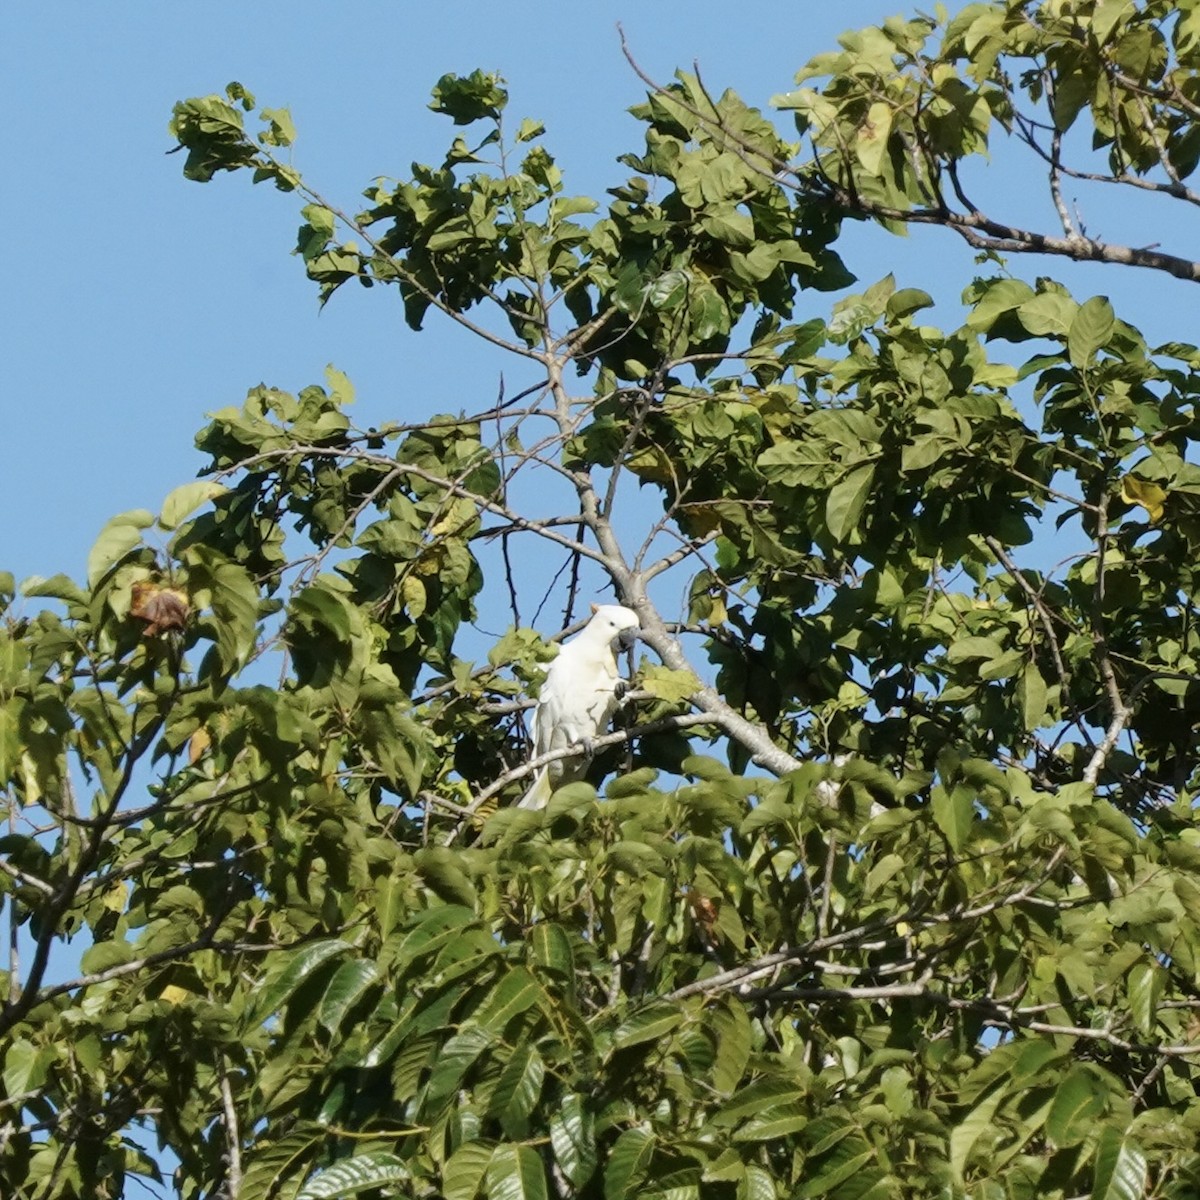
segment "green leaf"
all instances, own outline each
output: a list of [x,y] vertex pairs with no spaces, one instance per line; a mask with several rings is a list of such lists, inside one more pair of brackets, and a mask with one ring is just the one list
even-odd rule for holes
[[734,1133],[734,1141],[740,1142],[755,1141],[774,1141],[803,1129],[809,1122],[807,1106],[801,1103],[794,1103],[766,1109],[746,1122]]
[[429,106],[433,111],[449,115],[456,125],[466,125],[485,118],[498,119],[509,98],[499,75],[475,70],[466,78],[450,73],[442,76],[432,91],[433,98]]
[[465,1142],[446,1161],[442,1169],[442,1195],[445,1200],[474,1200],[482,1184],[493,1156],[495,1144],[489,1141]]
[[762,1167],[752,1164],[745,1164],[744,1172],[738,1186],[737,1200],[777,1200],[778,1193],[772,1173]]
[[154,515],[146,510],[138,509],[119,514],[107,522],[89,553],[87,561],[87,575],[89,586],[95,587],[112,566],[118,562],[143,540],[141,531],[154,523]]
[[304,980],[329,959],[353,950],[351,944],[340,939],[330,939],[312,943],[294,952],[284,963],[274,981],[269,983],[251,1011],[250,1024],[257,1025],[278,1010],[291,996]]
[[734,998],[725,998],[715,1010],[710,1018],[716,1042],[716,1058],[713,1065],[712,1078],[713,1087],[720,1093],[726,1095],[733,1093],[740,1083],[747,1067],[752,1047],[753,1028],[743,1005]]
[[650,1041],[658,1041],[680,1025],[684,1018],[684,1013],[676,1006],[664,1003],[655,1003],[633,1014],[618,1027],[613,1038],[614,1049],[623,1049]]
[[213,481],[199,480],[181,486],[170,492],[164,501],[158,523],[165,530],[174,530],[188,517],[199,508],[214,499],[228,493],[228,488]]
[[57,599],[70,603],[85,604],[87,599],[86,594],[72,579],[64,574],[57,574],[47,579],[40,576],[32,576],[22,582],[20,590],[22,595],[29,597],[45,597]]
[[917,288],[903,288],[894,293],[887,301],[886,313],[890,320],[896,320],[926,308],[933,306],[934,300],[929,293]]
[[849,1136],[841,1140],[830,1155],[816,1170],[806,1174],[805,1182],[796,1194],[801,1197],[841,1196],[840,1186],[851,1180],[848,1196],[860,1197],[874,1181],[865,1174],[864,1169],[876,1159],[876,1151],[857,1136]]
[[494,1153],[495,1145],[492,1141],[471,1141],[463,1144],[447,1159],[442,1169],[442,1195],[445,1200],[474,1200],[482,1184]]
[[314,632],[329,631],[337,641],[345,643],[350,641],[352,632],[352,620],[346,598],[328,588],[317,584],[305,588],[292,598],[289,609],[292,620],[304,628]]
[[953,850],[958,851],[965,845],[970,836],[975,820],[974,802],[970,791],[963,786],[946,787],[938,786],[933,789],[931,806],[934,820]]
[[1124,1136],[1124,1131],[1117,1125],[1105,1125],[1100,1132],[1096,1149],[1091,1200],[1141,1200],[1145,1196],[1148,1182],[1148,1166],[1145,1154],[1133,1140]]
[[319,1172],[307,1182],[295,1200],[337,1200],[342,1197],[351,1196],[367,1189],[390,1185],[402,1185],[409,1182],[411,1174],[404,1162],[393,1154],[381,1151],[364,1153],[342,1160]]
[[719,1110],[715,1120],[719,1125],[730,1125],[769,1107],[778,1106],[806,1095],[805,1088],[792,1079],[767,1077],[755,1081],[741,1090]]
[[1038,336],[1053,335],[1067,337],[1079,307],[1074,300],[1057,292],[1044,292],[1021,304],[1017,311],[1019,319],[1028,332]]
[[605,1168],[604,1183],[605,1200],[623,1200],[635,1194],[645,1176],[654,1152],[655,1140],[650,1133],[638,1126],[624,1130],[611,1149]]
[[318,1022],[333,1034],[351,1008],[360,1000],[369,987],[379,979],[380,973],[375,963],[369,960],[353,960],[342,964],[333,975],[323,995],[318,1011]]
[[525,967],[515,967],[502,976],[489,995],[472,1015],[472,1020],[480,1026],[501,1032],[511,1019],[538,1002],[542,995],[542,989],[536,978]]
[[6,1093],[11,1096],[22,1095],[41,1086],[46,1074],[47,1059],[31,1042],[23,1038],[16,1038],[10,1042],[4,1054],[3,1079]]
[[999,317],[1019,307],[1034,297],[1034,290],[1027,284],[1017,279],[1002,279],[989,283],[967,316],[967,324],[971,329],[985,331],[990,329]]
[[1075,1067],[1064,1077],[1055,1094],[1046,1122],[1046,1133],[1059,1148],[1077,1145],[1093,1132],[1096,1119],[1105,1110],[1107,1097],[1093,1074],[1084,1067]]
[[856,528],[874,483],[875,469],[874,465],[865,465],[852,471],[831,489],[827,498],[825,516],[827,525],[832,536],[839,541],[845,540]]
[[981,1136],[992,1129],[994,1116],[1005,1094],[1004,1085],[998,1085],[991,1090],[951,1132],[949,1141],[950,1163],[956,1179],[962,1180],[972,1149]]
[[493,1091],[488,1112],[499,1119],[506,1132],[513,1137],[520,1137],[524,1131],[521,1127],[533,1111],[540,1096],[545,1075],[545,1063],[534,1047],[526,1045],[517,1048],[503,1069]]
[[1142,962],[1134,964],[1126,978],[1126,988],[1131,1010],[1140,1031],[1148,1038],[1152,1038],[1157,1027],[1158,1005],[1166,985],[1165,973],[1156,964]]
[[530,933],[529,944],[535,962],[541,966],[572,980],[576,969],[570,936],[561,926],[552,922],[539,922]]
[[1107,344],[1116,326],[1116,318],[1110,302],[1104,297],[1093,297],[1082,304],[1071,321],[1067,337],[1068,352],[1072,365],[1081,369],[1088,365],[1098,350]]
[[451,1099],[458,1090],[466,1074],[492,1043],[492,1034],[477,1027],[470,1027],[448,1039],[442,1046],[427,1086],[424,1110],[433,1116],[444,1102]]
[[557,1163],[569,1182],[580,1189],[592,1176],[598,1164],[593,1119],[579,1093],[567,1093],[550,1117],[550,1138]]
[[260,137],[266,145],[286,147],[292,145],[296,137],[296,131],[289,110],[285,108],[279,109],[264,108],[260,110],[261,117],[268,123],[269,127]]
[[545,1173],[541,1159],[535,1150],[529,1146],[503,1144],[496,1147],[486,1170],[487,1193],[489,1200],[546,1200],[547,1194]]
[[691,670],[674,670],[658,664],[651,664],[642,669],[642,687],[656,697],[669,702],[681,702],[701,690],[701,682]]
[[1018,697],[1021,709],[1024,728],[1030,732],[1038,728],[1047,712],[1048,688],[1036,665],[1030,661],[1020,676],[1018,684]]

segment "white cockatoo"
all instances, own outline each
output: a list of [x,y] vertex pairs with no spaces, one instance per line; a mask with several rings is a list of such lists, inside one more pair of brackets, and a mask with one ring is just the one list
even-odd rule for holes
[[[533,718],[533,751],[535,756],[577,745],[588,746],[592,739],[604,733],[619,703],[618,650],[629,650],[637,636],[640,621],[632,610],[618,605],[593,605],[593,616],[585,628],[562,647],[546,672]],[[587,768],[586,758],[559,759],[541,768],[518,806],[537,810],[546,806],[554,788],[583,777]]]

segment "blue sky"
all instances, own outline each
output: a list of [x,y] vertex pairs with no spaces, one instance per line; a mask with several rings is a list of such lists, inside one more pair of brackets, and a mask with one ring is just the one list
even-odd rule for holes
[[[87,549],[108,515],[134,507],[154,507],[202,464],[191,442],[207,411],[238,402],[260,380],[291,391],[320,380],[329,361],[348,373],[358,389],[360,423],[477,406],[494,395],[503,364],[445,330],[408,334],[395,293],[347,288],[322,312],[292,250],[298,202],[236,176],[203,187],[184,180],[165,128],[174,100],[242,82],[267,106],[290,106],[299,131],[294,161],[317,188],[352,208],[371,177],[406,174],[411,160],[439,161],[452,127],[426,109],[430,87],[443,71],[498,70],[510,81],[513,115],[542,117],[571,191],[598,194],[628,174],[613,158],[640,145],[639,127],[625,112],[645,91],[620,54],[618,20],[645,70],[662,79],[697,60],[710,88],[733,87],[755,105],[790,87],[795,70],[845,29],[877,22],[901,7],[890,0],[711,3],[704,1],[479,4],[326,3],[74,4],[13,0],[0,11],[0,83],[8,116],[0,129],[0,215],[10,243],[0,304],[7,367],[0,397],[0,567],[18,575],[82,572]],[[906,241],[856,226],[843,251],[864,285],[893,269],[901,285],[924,286],[942,302],[941,319],[954,321],[958,294],[973,272],[969,250],[950,234],[930,230]],[[1026,261],[1017,270],[1065,277],[1082,295],[1105,289],[1155,337],[1190,337],[1192,287],[1142,273]],[[1027,180],[1000,154],[986,181],[1001,210],[1037,212]],[[1130,219],[1116,211],[1088,213],[1090,226],[1115,235]],[[1131,240],[1170,242],[1133,224]],[[825,315],[828,300],[813,296],[814,314]]]

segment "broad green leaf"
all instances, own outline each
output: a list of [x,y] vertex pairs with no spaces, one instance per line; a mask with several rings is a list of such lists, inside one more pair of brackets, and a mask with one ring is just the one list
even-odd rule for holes
[[1148,1038],[1153,1038],[1157,1026],[1157,1008],[1166,986],[1165,974],[1160,967],[1152,963],[1134,963],[1126,978],[1126,990],[1131,1010],[1140,1032]]
[[776,1107],[801,1097],[805,1094],[805,1089],[794,1080],[768,1077],[756,1080],[736,1093],[733,1098],[724,1104],[716,1115],[715,1122],[721,1125],[730,1125],[770,1107]]
[[658,1002],[636,1012],[620,1024],[613,1037],[613,1045],[616,1050],[651,1041],[658,1041],[680,1025],[684,1019],[684,1013],[676,1006]]
[[542,995],[541,986],[531,973],[523,967],[515,967],[502,976],[489,995],[472,1015],[473,1022],[500,1033],[511,1019],[538,1002]]
[[258,1023],[277,1011],[291,996],[304,980],[325,962],[342,954],[352,951],[353,947],[342,939],[328,939],[311,943],[294,952],[254,1005],[252,1021]]
[[1022,303],[1017,311],[1020,320],[1029,333],[1040,336],[1047,335],[1067,336],[1075,319],[1079,306],[1068,297],[1056,292],[1044,292]]
[[340,1161],[318,1172],[298,1193],[296,1200],[338,1200],[342,1197],[352,1196],[364,1190],[390,1185],[402,1186],[410,1181],[412,1175],[404,1162],[393,1154],[381,1151],[362,1153]]
[[826,523],[832,536],[839,541],[846,539],[856,528],[874,483],[875,469],[873,464],[856,468],[831,489],[827,498],[825,513]]
[[545,1171],[540,1157],[534,1149],[526,1145],[501,1144],[495,1148],[486,1170],[486,1187],[489,1200],[546,1200],[547,1194]]
[[550,1137],[556,1160],[565,1177],[573,1186],[580,1188],[589,1180],[597,1167],[597,1157],[593,1117],[579,1093],[567,1093],[550,1117]]
[[964,786],[958,785],[949,788],[938,786],[933,789],[931,807],[934,820],[953,850],[958,851],[964,846],[970,837],[975,820],[975,808],[971,792]]
[[1035,663],[1029,662],[1021,673],[1018,683],[1018,698],[1020,703],[1023,723],[1026,731],[1033,731],[1040,725],[1047,712],[1048,688]]
[[448,942],[460,936],[463,930],[475,924],[475,915],[473,909],[462,905],[436,905],[414,915],[396,946],[394,952],[398,961],[407,964],[439,950]]
[[1046,1133],[1059,1148],[1077,1145],[1093,1132],[1096,1119],[1105,1111],[1107,1098],[1094,1075],[1084,1067],[1074,1067],[1064,1078],[1058,1087],[1046,1123]]
[[569,935],[560,925],[552,922],[539,922],[531,931],[529,937],[530,948],[536,962],[540,965],[560,975],[573,979],[575,968],[575,962]]
[[989,330],[997,319],[1005,313],[1017,309],[1036,295],[1032,288],[1021,280],[1011,279],[1001,279],[989,283],[967,316],[967,322],[970,328],[983,331]]
[[158,523],[165,530],[174,530],[188,517],[199,508],[214,499],[226,494],[229,488],[210,480],[199,480],[181,486],[170,492],[164,501]]
[[1125,1136],[1121,1127],[1106,1124],[1100,1132],[1096,1148],[1091,1200],[1141,1200],[1145,1196],[1148,1182],[1148,1166],[1145,1154],[1133,1140]]
[[802,1104],[786,1104],[781,1106],[769,1108],[753,1117],[737,1129],[733,1139],[738,1142],[754,1142],[775,1141],[804,1128],[809,1122],[807,1107]]
[[731,1095],[740,1084],[751,1054],[753,1034],[750,1019],[741,1003],[733,998],[726,998],[713,1010],[710,1020],[716,1043],[716,1055],[712,1075],[713,1086],[720,1094]]
[[877,1152],[858,1136],[849,1136],[839,1142],[825,1160],[818,1166],[807,1171],[804,1182],[796,1194],[801,1197],[840,1196],[839,1186],[850,1180],[850,1195],[862,1196],[875,1181],[867,1172],[867,1168],[876,1158]]
[[294,597],[289,607],[292,619],[298,624],[313,632],[328,631],[339,642],[349,642],[352,632],[352,619],[347,601],[343,596],[321,585],[314,585],[304,589]]
[[480,1141],[464,1143],[447,1159],[442,1168],[442,1194],[446,1200],[473,1200],[478,1193],[492,1159],[495,1146],[493,1142]]
[[776,1200],[778,1194],[772,1173],[760,1166],[750,1163],[745,1165],[744,1172],[738,1186],[737,1200]]
[[355,402],[355,389],[347,375],[331,363],[326,366],[325,371],[326,387],[329,393],[341,407]]
[[465,1076],[489,1047],[493,1041],[491,1033],[477,1027],[470,1027],[451,1037],[442,1045],[427,1086],[424,1107],[427,1113],[435,1115],[439,1107],[457,1092]]
[[653,1135],[638,1126],[624,1130],[611,1149],[605,1166],[604,1179],[604,1190],[605,1200],[624,1200],[638,1194],[637,1190],[644,1179],[654,1152],[655,1142]]
[[87,563],[87,576],[89,585],[94,588],[107,571],[142,541],[142,531],[154,523],[154,515],[146,510],[139,509],[126,512],[111,518],[105,525],[89,553]]
[[1074,316],[1069,327],[1067,343],[1070,360],[1075,367],[1082,369],[1090,363],[1098,350],[1107,344],[1116,326],[1115,314],[1109,301],[1104,297],[1093,297],[1082,304]]
[[1005,1095],[1005,1087],[1001,1084],[992,1089],[951,1132],[949,1142],[950,1163],[956,1179],[962,1180],[973,1148],[982,1135],[991,1130],[994,1116]]
[[45,1055],[27,1039],[17,1038],[10,1042],[4,1054],[3,1065],[3,1081],[7,1094],[15,1096],[24,1094],[39,1087],[44,1080],[48,1061]]
[[336,1032],[348,1012],[364,995],[371,985],[380,978],[380,972],[375,963],[369,960],[351,960],[341,965],[334,974],[324,992],[318,1010],[318,1022],[332,1033]]
[[701,687],[700,681],[691,670],[673,670],[657,664],[650,664],[642,670],[642,687],[653,695],[660,699],[672,702],[682,701],[698,692]]
[[545,1075],[545,1063],[533,1046],[523,1045],[516,1049],[502,1071],[493,1091],[488,1110],[500,1120],[503,1127],[512,1137],[521,1136],[521,1127],[533,1111],[540,1096]]
[[74,581],[64,574],[57,574],[47,579],[37,576],[32,576],[22,582],[20,589],[22,595],[29,597],[47,597],[80,604],[86,603],[86,594]]

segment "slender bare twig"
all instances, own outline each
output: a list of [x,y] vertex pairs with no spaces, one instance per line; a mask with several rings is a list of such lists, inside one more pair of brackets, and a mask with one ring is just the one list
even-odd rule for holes
[[227,1152],[226,1157],[226,1176],[224,1192],[224,1200],[239,1200],[242,1182],[242,1167],[239,1124],[227,1064],[223,1062],[220,1077],[220,1087],[223,1119]]

